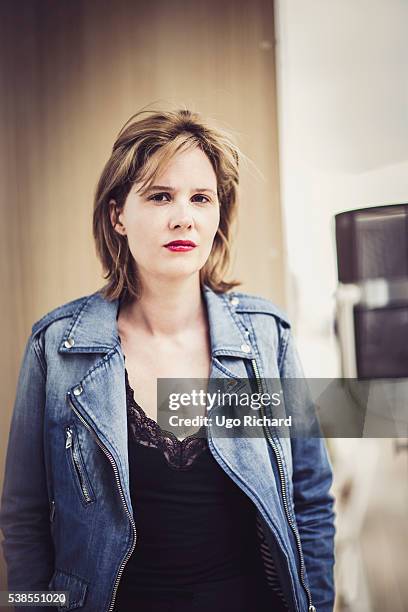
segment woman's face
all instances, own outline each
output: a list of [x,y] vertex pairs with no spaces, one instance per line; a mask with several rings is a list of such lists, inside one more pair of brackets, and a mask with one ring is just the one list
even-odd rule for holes
[[175,155],[161,174],[157,176],[151,188],[144,195],[138,194],[141,184],[135,183],[127,196],[123,210],[118,217],[119,223],[115,224],[115,217],[112,210],[111,218],[117,232],[127,235],[130,250],[137,264],[141,280],[152,278],[179,279],[198,273],[208,259],[219,223],[220,209],[217,193],[217,179],[210,161],[200,148],[196,147]]

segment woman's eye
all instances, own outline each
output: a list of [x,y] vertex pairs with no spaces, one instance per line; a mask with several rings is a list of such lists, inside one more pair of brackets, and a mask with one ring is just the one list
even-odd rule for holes
[[210,202],[209,198],[207,196],[200,194],[196,194],[196,195],[192,197],[197,198],[204,198],[204,202],[202,199],[200,203],[203,203]]
[[[166,202],[171,200],[171,196],[169,193],[163,192],[159,192],[161,193],[156,193],[148,197],[150,198],[147,199],[157,202]],[[205,204],[210,202],[210,199],[206,196],[202,194],[195,194],[192,198],[192,200],[196,202]]]
[[169,197],[169,194],[168,194],[164,192],[160,193],[156,193],[149,197],[149,200],[151,200],[159,202],[167,201],[169,200],[162,200],[163,196]]

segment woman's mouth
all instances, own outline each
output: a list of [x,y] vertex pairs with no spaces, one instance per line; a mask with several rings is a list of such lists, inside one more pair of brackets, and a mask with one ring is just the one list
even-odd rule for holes
[[189,240],[175,240],[164,245],[168,250],[176,252],[181,252],[190,251],[194,249],[197,245],[193,242]]

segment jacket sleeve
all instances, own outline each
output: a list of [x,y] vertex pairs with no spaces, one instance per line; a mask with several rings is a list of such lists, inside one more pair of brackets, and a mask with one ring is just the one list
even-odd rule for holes
[[46,367],[39,336],[30,336],[26,346],[20,370],[7,448],[5,473],[0,512],[0,524],[4,537],[2,544],[7,567],[8,583],[8,590],[47,590],[54,569],[54,554],[50,528],[50,518],[44,456],[43,431],[45,400],[45,383]]
[[[332,470],[325,442],[320,432],[315,410],[311,399],[291,330],[287,329],[284,337],[280,365],[281,378],[290,378],[292,381],[286,381],[286,387],[290,386],[293,393],[290,409],[293,413],[292,422],[297,420],[302,423],[299,431],[292,436],[291,441],[293,465],[293,496],[295,515],[301,542],[308,580],[314,605],[318,612],[332,612],[334,604],[334,538],[335,532],[334,517],[334,498],[330,491],[332,483]],[[310,435],[304,432],[311,431]]]

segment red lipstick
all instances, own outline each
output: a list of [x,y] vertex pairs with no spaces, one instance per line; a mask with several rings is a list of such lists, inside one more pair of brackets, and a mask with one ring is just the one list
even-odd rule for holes
[[164,245],[168,250],[176,252],[181,252],[190,251],[196,247],[197,246],[193,241],[187,240],[176,240],[168,243]]

